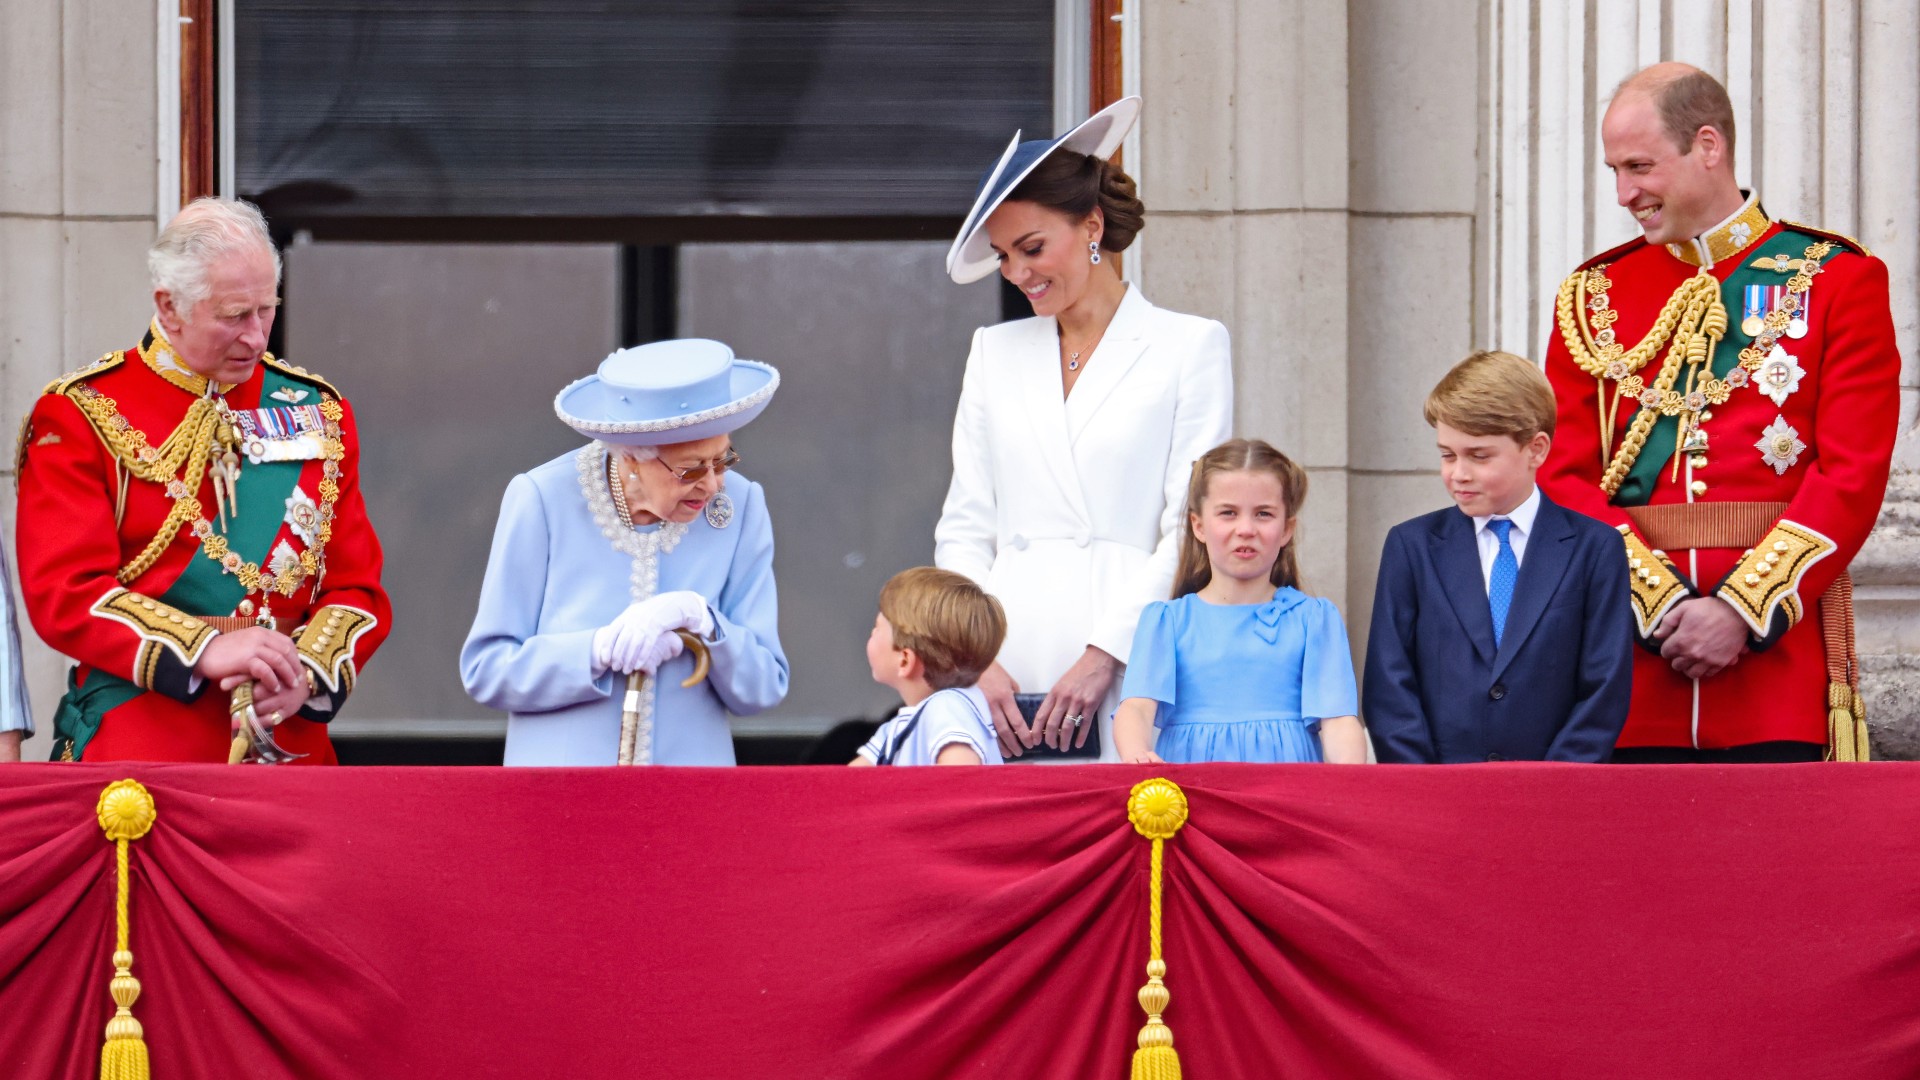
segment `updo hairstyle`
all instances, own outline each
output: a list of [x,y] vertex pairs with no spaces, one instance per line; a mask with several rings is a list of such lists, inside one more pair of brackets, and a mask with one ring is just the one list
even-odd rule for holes
[[1137,195],[1135,181],[1118,166],[1095,157],[1062,149],[1049,154],[1008,196],[1009,201],[1027,201],[1048,208],[1077,221],[1088,217],[1097,206],[1102,212],[1105,225],[1099,245],[1105,251],[1117,253],[1129,247],[1144,224],[1144,205]]

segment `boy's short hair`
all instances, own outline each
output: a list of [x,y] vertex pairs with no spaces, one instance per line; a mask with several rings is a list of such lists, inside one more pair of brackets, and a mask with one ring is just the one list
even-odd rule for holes
[[898,573],[880,590],[879,611],[891,624],[894,648],[914,651],[922,660],[925,681],[936,690],[972,686],[996,658],[1006,635],[1006,618],[1001,604],[972,580],[953,572],[931,567],[916,567]]
[[1553,436],[1556,420],[1556,401],[1550,384],[1538,366],[1518,356],[1501,351],[1484,351],[1475,353],[1452,368],[1429,393],[1424,408],[1425,421],[1432,427],[1442,423],[1471,436],[1505,435],[1524,445],[1538,432]]

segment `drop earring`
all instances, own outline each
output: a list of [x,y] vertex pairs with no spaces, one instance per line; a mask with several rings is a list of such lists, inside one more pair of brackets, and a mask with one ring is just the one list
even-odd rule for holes
[[1100,253],[1098,240],[1089,242],[1089,260],[1091,264],[1096,265],[1101,264],[1102,258]]

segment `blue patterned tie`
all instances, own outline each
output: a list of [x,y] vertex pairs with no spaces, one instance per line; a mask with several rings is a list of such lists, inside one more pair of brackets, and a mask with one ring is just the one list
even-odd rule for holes
[[1495,644],[1500,645],[1517,581],[1518,561],[1509,539],[1513,523],[1509,519],[1490,520],[1488,526],[1496,535],[1499,547],[1492,569],[1489,582],[1489,599]]

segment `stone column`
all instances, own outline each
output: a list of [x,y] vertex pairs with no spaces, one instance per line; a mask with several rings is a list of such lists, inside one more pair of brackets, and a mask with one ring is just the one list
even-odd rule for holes
[[1145,103],[1137,171],[1149,217],[1141,238],[1140,285],[1159,306],[1223,320],[1232,334],[1237,398],[1236,434],[1268,439],[1308,469],[1312,484],[1302,519],[1302,571],[1312,591],[1345,603],[1348,568],[1348,113],[1347,4],[1342,0],[1172,0],[1141,5],[1139,76]]
[[1402,520],[1450,504],[1438,475],[1434,433],[1423,421],[1424,400],[1441,375],[1475,349],[1476,227],[1481,172],[1475,153],[1480,122],[1478,0],[1424,0],[1416,5],[1389,0],[1352,0],[1349,16],[1351,214],[1348,289],[1350,512],[1347,617],[1357,656],[1364,653],[1382,544],[1388,530]]
[[[1543,355],[1554,289],[1581,258],[1633,237],[1633,222],[1615,203],[1599,140],[1599,122],[1617,81],[1639,67],[1667,58],[1697,64],[1726,83],[1736,112],[1736,168],[1744,183],[1757,189],[1771,214],[1857,236],[1889,265],[1893,282],[1893,310],[1902,357],[1902,430],[1911,433],[1920,401],[1920,74],[1920,9],[1905,0],[1724,0],[1584,0],[1584,5],[1487,0],[1486,216],[1480,224],[1481,324],[1490,345],[1532,355]],[[1881,522],[1853,565],[1866,695],[1879,749],[1893,756],[1920,756],[1920,453],[1911,434],[1903,436]]]
[[[143,255],[155,232],[156,20],[153,7],[96,0],[8,0],[0,6],[0,420],[11,448],[14,433],[47,380],[137,339],[152,309]],[[38,738],[29,743],[28,755],[45,758],[53,706],[64,689],[64,662],[39,642],[21,613]],[[14,457],[9,451],[0,467],[0,516],[9,545],[13,543]]]

